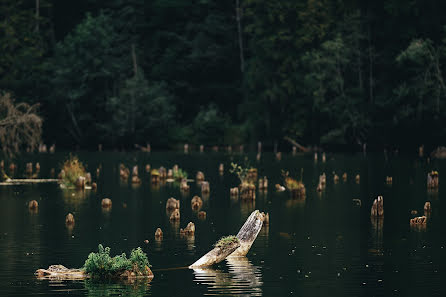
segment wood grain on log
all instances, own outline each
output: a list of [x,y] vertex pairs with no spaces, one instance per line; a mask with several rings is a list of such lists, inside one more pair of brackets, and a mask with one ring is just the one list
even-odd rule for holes
[[189,266],[189,268],[194,268],[210,266],[214,264],[216,264],[222,261],[229,255],[235,251],[236,249],[240,247],[240,243],[236,242],[234,242],[222,247],[216,247],[203,256],[198,260],[196,262]]
[[240,247],[229,256],[246,256],[259,233],[263,225],[264,218],[264,214],[259,212],[258,210],[254,210],[251,214],[246,221],[238,233],[237,236],[240,242]]

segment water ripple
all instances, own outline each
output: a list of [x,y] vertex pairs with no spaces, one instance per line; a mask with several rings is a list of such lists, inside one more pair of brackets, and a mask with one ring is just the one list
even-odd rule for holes
[[228,267],[228,272],[211,268],[206,268],[194,269],[194,273],[195,277],[194,281],[200,284],[208,285],[208,291],[206,295],[226,295],[249,296],[262,296],[262,276],[260,267],[254,265],[245,257],[230,257],[226,259]]

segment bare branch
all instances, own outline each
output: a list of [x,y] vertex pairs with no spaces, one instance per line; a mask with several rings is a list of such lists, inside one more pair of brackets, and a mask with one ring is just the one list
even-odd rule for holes
[[37,113],[39,104],[31,105],[24,103],[19,103],[15,104],[9,93],[0,95],[0,144],[1,148],[6,155],[10,157],[24,148],[28,148],[32,150],[37,147],[41,141],[42,127],[42,118]]

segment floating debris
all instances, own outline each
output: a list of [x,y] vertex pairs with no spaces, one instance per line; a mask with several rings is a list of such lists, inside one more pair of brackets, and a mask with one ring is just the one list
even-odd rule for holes
[[352,199],[352,201],[354,204],[355,205],[361,207],[361,203],[362,204],[360,199]]

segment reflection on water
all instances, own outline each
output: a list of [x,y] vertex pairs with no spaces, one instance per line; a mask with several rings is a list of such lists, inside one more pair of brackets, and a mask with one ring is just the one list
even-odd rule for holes
[[243,199],[241,199],[240,202],[240,207],[241,215],[244,217],[248,217],[255,209],[256,203],[255,205],[255,200]]
[[224,295],[247,296],[262,296],[262,276],[260,267],[254,265],[245,257],[231,257],[226,259],[226,262],[228,266],[228,272],[218,269],[208,268],[194,269],[195,282],[209,286],[207,295]]
[[[312,155],[284,155],[283,161],[279,163],[272,154],[264,154],[257,164],[260,175],[270,175],[270,185],[283,182],[280,170],[290,170],[297,177],[301,167],[305,169],[303,180],[307,188],[306,199],[292,199],[287,192],[275,192],[272,185],[267,193],[257,192],[257,199],[252,201],[229,195],[229,189],[240,184],[236,176],[226,171],[221,177],[216,169],[221,162],[227,167],[232,162],[243,163],[244,159],[253,159],[256,155],[153,153],[149,154],[91,153],[80,153],[79,157],[92,169],[103,165],[97,191],[61,190],[57,184],[46,184],[0,187],[0,296],[56,295],[69,294],[73,296],[200,296],[204,295],[257,296],[312,296],[441,296],[445,276],[446,248],[444,233],[446,221],[442,215],[446,210],[441,190],[426,190],[426,173],[432,170],[446,171],[446,161],[427,163],[421,159],[415,169],[409,157],[384,160],[383,156],[353,156],[333,155],[325,162],[314,163]],[[36,280],[33,271],[54,264],[63,264],[69,267],[80,267],[88,255],[100,243],[110,246],[116,254],[141,246],[148,255],[156,278],[150,283],[122,284],[99,284],[88,281],[51,283]],[[271,213],[271,224],[262,228],[247,258],[229,259],[212,269],[200,270],[180,269],[200,258],[219,237],[236,233],[254,209]],[[175,184],[150,183],[150,173],[141,176],[142,184],[136,188],[128,181],[120,184],[119,173],[116,169],[121,162],[128,166],[152,164],[152,168],[171,167],[176,163],[192,175],[199,169],[204,171],[211,186],[211,194],[202,196],[200,187],[191,181],[189,192],[183,194]],[[58,167],[68,155],[57,154],[32,156],[33,160],[20,160],[20,164],[39,161],[42,166],[42,178],[48,177],[49,169]],[[409,211],[413,209],[420,211],[426,201],[432,202],[432,213],[425,228],[409,228]],[[321,192],[316,191],[320,173],[333,171],[362,176],[359,185],[352,178],[335,185],[330,174],[326,189]],[[386,219],[370,219],[369,207],[352,207],[352,199],[360,199],[364,206],[372,204],[378,194],[386,198]],[[171,222],[165,208],[166,201],[170,196],[181,200],[180,221]],[[201,196],[204,202],[202,210],[207,213],[206,219],[200,220],[190,206],[191,198],[195,195]],[[196,225],[195,237],[181,236],[178,230],[190,221]],[[102,210],[100,200],[107,197],[113,201],[113,208]],[[66,213],[74,213],[76,225],[65,226]],[[28,202],[36,199],[40,205],[36,212],[29,211]],[[154,238],[155,230],[159,227],[165,232],[161,241]],[[391,187],[385,185],[385,176],[393,176],[394,181]],[[23,169],[17,173],[22,177]]]
[[[75,292],[79,291],[83,292],[87,296],[95,297],[112,296],[126,296],[139,297],[151,295],[150,291],[150,281],[144,280],[124,281],[116,283],[105,283],[89,279],[90,280],[78,281],[72,281],[48,280],[48,286],[51,291],[57,294],[64,294],[76,295]],[[47,282],[45,281],[41,281],[40,284]]]
[[371,253],[373,254],[382,254],[383,246],[383,236],[384,218],[376,217],[372,217],[371,220],[372,231],[371,234],[371,240],[372,246],[370,250],[369,248],[369,252],[372,251],[375,251]]
[[84,283],[87,291],[87,296],[95,297],[110,296],[125,296],[140,297],[144,296],[151,295],[149,290],[150,288],[150,282],[143,280],[137,280],[132,283],[112,283],[108,284],[100,283],[90,280],[86,280]]

